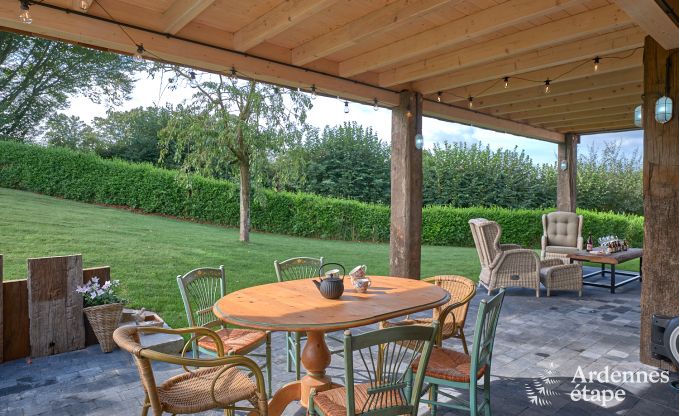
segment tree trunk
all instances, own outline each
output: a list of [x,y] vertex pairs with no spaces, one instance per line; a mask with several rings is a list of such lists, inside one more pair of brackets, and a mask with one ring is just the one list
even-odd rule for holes
[[249,242],[250,220],[250,167],[248,161],[241,161],[240,164],[240,242]]

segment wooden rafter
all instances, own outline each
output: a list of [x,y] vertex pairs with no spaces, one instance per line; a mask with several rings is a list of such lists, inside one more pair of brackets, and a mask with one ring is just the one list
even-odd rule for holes
[[[675,3],[675,7],[669,13],[661,8],[657,0],[615,0],[615,3],[623,10],[643,29],[665,49],[668,50],[679,48],[679,2]],[[670,16],[672,13],[674,17]]]
[[[592,66],[587,64],[581,65],[577,63],[568,63],[534,71],[522,73],[508,79],[508,88],[504,89],[504,81],[500,78],[450,90],[443,91],[442,98],[445,102],[455,103],[457,97],[465,97],[472,96],[476,99],[501,95],[508,93],[514,93],[533,88],[542,80],[558,78],[555,84],[559,84],[563,82],[588,78],[592,76]],[[601,59],[597,75],[603,75],[642,67],[643,49],[622,53],[621,57]],[[437,94],[432,94],[430,98],[436,98]]]
[[326,8],[337,0],[285,0],[268,12],[234,33],[234,46],[237,50],[244,51],[248,50],[291,27]]
[[303,65],[354,45],[367,36],[373,36],[404,24],[410,19],[430,12],[440,6],[450,4],[451,0],[400,0],[385,7],[380,8],[349,23],[337,29],[309,41],[291,50],[293,64]]
[[565,128],[573,129],[582,126],[590,126],[604,123],[608,124],[612,123],[633,124],[633,113],[628,113],[626,114],[610,115],[593,118],[577,120],[572,120],[564,122],[559,122],[541,123],[542,126],[550,129],[561,130]]
[[554,116],[581,111],[600,111],[600,110],[623,105],[637,105],[641,104],[641,94],[632,93],[628,95],[620,95],[599,100],[588,102],[542,108],[534,108],[509,114],[506,117],[516,120],[527,120],[538,117],[549,116]]
[[552,97],[548,94],[544,94],[543,98],[537,98],[531,101],[517,103],[485,109],[483,110],[494,115],[504,115],[533,109],[542,108],[557,107],[582,103],[594,102],[600,100],[606,100],[610,98],[621,97],[629,95],[636,95],[640,96],[642,92],[642,80],[631,83],[612,87],[603,88],[595,90]]
[[339,73],[343,76],[350,76],[369,71],[378,69],[440,49],[453,46],[465,40],[472,39],[509,26],[520,23],[540,15],[557,10],[577,1],[545,0],[538,1],[532,0],[511,0],[501,4],[417,34],[382,47],[346,60],[339,64]]
[[632,114],[636,105],[632,104],[626,104],[621,106],[602,108],[593,111],[591,110],[585,110],[577,111],[556,115],[546,115],[531,117],[525,117],[519,121],[534,125],[543,125],[550,122],[559,122],[597,118],[603,116],[615,116],[623,114]]
[[621,28],[632,24],[630,18],[623,12],[615,6],[611,5],[565,18],[538,26],[490,41],[471,46],[455,51],[425,58],[417,62],[380,73],[379,81],[381,86],[388,87],[478,65],[496,60],[502,57],[509,57],[533,50],[549,47],[561,43]]
[[215,0],[176,0],[167,11],[163,13],[164,25],[163,32],[174,34],[178,33],[182,29],[214,3]]
[[624,52],[643,47],[645,33],[638,28],[634,27],[563,44],[563,45],[526,53],[513,57],[503,59],[476,67],[451,72],[446,74],[411,83],[412,88],[425,94],[431,94],[480,82],[500,79],[505,76],[511,76],[552,67],[556,65],[570,64],[587,59],[591,59],[598,55],[618,54]]
[[566,132],[574,132],[579,133],[588,132],[592,133],[593,132],[618,131],[640,129],[634,125],[632,120],[620,121],[616,120],[610,122],[602,121],[584,125],[570,126],[566,126],[559,128],[559,131]]
[[[593,73],[592,67],[588,66],[591,75],[583,78],[569,81],[555,81],[550,84],[551,90],[550,97],[554,97],[588,91],[598,90],[604,87],[611,87],[628,84],[632,82],[640,82],[643,78],[643,68],[640,67],[606,74]],[[474,98],[474,104],[475,108],[479,109],[535,100],[544,98],[543,90],[545,86],[534,83],[532,87],[519,90],[512,90],[505,93],[486,97]],[[451,104],[458,105],[464,105],[466,100],[457,100]]]

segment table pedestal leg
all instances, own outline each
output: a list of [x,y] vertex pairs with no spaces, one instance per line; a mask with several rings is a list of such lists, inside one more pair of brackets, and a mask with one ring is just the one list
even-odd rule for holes
[[331,381],[330,377],[326,375],[326,370],[331,362],[331,354],[325,340],[325,334],[321,331],[309,331],[307,334],[307,340],[304,348],[302,352],[301,361],[307,373],[301,380],[301,392],[300,404],[305,407],[308,407],[308,400],[311,389],[316,389],[317,393],[331,387]]

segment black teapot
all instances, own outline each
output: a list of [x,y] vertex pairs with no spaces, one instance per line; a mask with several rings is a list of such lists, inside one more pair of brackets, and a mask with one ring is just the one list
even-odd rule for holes
[[[335,263],[327,263],[319,268],[319,280],[313,280],[314,285],[315,284],[322,296],[328,299],[337,299],[342,296],[344,289],[344,284],[343,280],[345,273],[345,268],[341,264]],[[340,269],[332,269],[325,272],[325,277],[321,277],[323,274],[323,269],[328,265],[339,266],[342,270],[342,274],[340,275]]]

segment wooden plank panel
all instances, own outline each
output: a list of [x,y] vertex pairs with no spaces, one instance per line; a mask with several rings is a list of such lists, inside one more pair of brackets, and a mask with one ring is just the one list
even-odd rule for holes
[[[101,267],[96,267],[83,269],[83,285],[90,281],[92,277],[98,277],[101,284],[102,284],[110,280],[110,266],[103,266]],[[98,341],[96,337],[88,320],[85,317],[84,321],[85,329],[85,344],[86,346],[98,344]]]
[[4,324],[3,327],[3,355],[4,361],[8,361],[25,357],[30,355],[29,319],[28,306],[28,297],[27,280],[14,280],[12,281],[3,282],[3,291],[6,302],[4,302],[2,312]]
[[82,297],[74,291],[78,285],[82,285],[83,279],[82,255],[41,258],[28,260],[28,282],[31,356],[38,357],[56,354],[81,349],[85,347],[85,335]]

